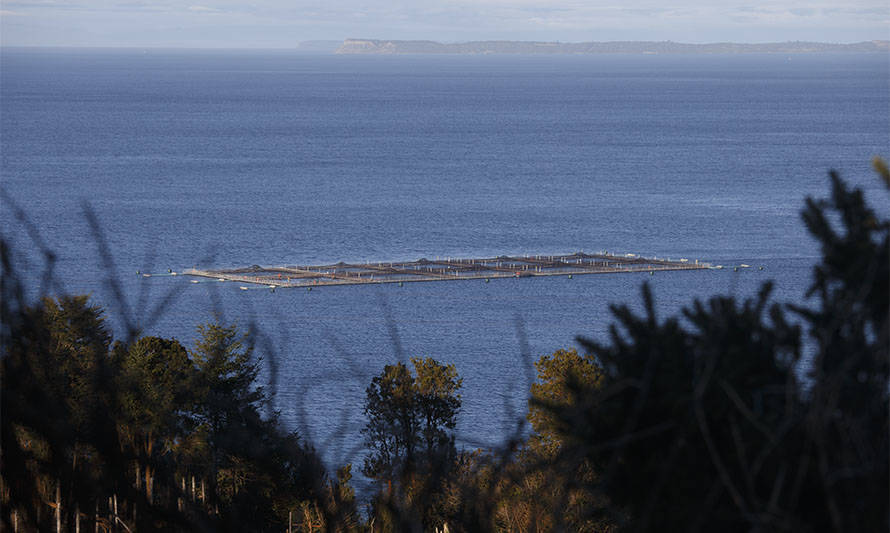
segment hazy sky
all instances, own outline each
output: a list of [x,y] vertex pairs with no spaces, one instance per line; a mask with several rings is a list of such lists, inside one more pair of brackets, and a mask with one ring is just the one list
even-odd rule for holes
[[287,48],[302,40],[328,39],[339,40],[348,37],[453,41],[495,39],[569,41],[631,40],[671,40],[683,42],[707,42],[722,41],[753,42],[796,40],[847,42],[890,38],[890,0],[809,1],[787,0],[677,0],[670,2],[647,0],[391,0],[259,0],[248,2],[233,0],[0,0],[0,33],[3,45],[182,47]]

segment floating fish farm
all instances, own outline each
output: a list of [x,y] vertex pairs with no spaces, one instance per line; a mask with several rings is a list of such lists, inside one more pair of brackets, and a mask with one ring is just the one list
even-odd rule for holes
[[432,260],[423,258],[415,261],[350,263],[341,262],[334,264],[310,266],[306,265],[263,267],[255,265],[250,267],[230,269],[189,269],[179,274],[184,275],[240,283],[242,289],[265,287],[272,288],[289,288],[344,285],[426,282],[510,278],[522,278],[548,276],[573,276],[591,274],[693,270],[720,268],[697,260],[644,257],[633,254],[618,255],[606,253],[591,254],[579,252],[564,255],[502,256],[483,258],[449,258]]

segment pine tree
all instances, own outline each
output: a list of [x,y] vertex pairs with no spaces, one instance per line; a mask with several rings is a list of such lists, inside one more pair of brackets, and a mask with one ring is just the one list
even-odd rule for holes
[[[178,341],[154,337],[143,337],[128,348],[119,362],[121,369],[119,380],[119,399],[121,412],[122,436],[132,448],[137,458],[138,466],[137,470],[143,478],[136,483],[144,489],[147,501],[153,502],[153,487],[157,470],[164,467],[162,460],[178,448],[191,431],[190,416],[194,401],[191,388],[195,378],[195,370],[186,350]],[[167,480],[175,486],[175,479]]]

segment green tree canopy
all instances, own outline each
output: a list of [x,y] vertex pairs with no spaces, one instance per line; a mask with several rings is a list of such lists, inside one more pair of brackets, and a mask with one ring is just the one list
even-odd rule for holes
[[372,515],[383,527],[398,530],[437,527],[441,525],[444,503],[443,490],[457,458],[453,432],[461,405],[459,392],[462,382],[453,365],[444,365],[431,358],[411,358],[414,373],[403,363],[385,366],[381,374],[374,377],[366,391],[367,397],[364,411],[368,420],[363,432],[370,453],[365,459],[363,473],[387,488],[375,499]]
[[374,377],[366,391],[367,399],[364,411],[368,420],[363,432],[371,454],[366,460],[363,472],[370,478],[392,480],[404,469],[416,470],[430,467],[432,464],[454,456],[454,438],[451,432],[455,427],[460,406],[459,390],[462,383],[453,365],[443,365],[431,358],[411,358],[416,376],[402,363],[386,366],[381,374]]
[[552,354],[542,356],[535,364],[538,380],[532,384],[528,418],[534,431],[529,443],[536,453],[546,457],[553,457],[558,452],[560,443],[555,431],[557,422],[552,415],[552,410],[569,408],[575,399],[574,390],[580,386],[593,388],[598,386],[601,379],[602,369],[591,355],[580,355],[575,348],[558,350]]

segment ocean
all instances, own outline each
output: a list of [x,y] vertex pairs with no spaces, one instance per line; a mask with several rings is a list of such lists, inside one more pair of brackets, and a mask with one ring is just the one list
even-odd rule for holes
[[[463,448],[496,447],[517,429],[524,415],[533,359],[576,344],[576,336],[606,340],[612,303],[640,308],[640,286],[649,281],[662,317],[678,313],[694,299],[719,294],[753,298],[763,281],[775,281],[774,301],[802,303],[819,250],[799,219],[805,196],[827,196],[828,169],[836,169],[886,214],[887,194],[869,167],[873,155],[890,156],[890,74],[886,54],[740,55],[444,56],[343,56],[274,51],[7,49],[0,50],[0,186],[8,198],[0,206],[2,230],[35,297],[44,275],[41,246],[57,254],[52,292],[87,293],[109,311],[109,324],[120,337],[129,325],[191,344],[197,325],[217,317],[253,330],[264,363],[262,381],[273,393],[284,424],[315,444],[330,465],[361,461],[364,389],[384,365],[418,355],[454,364],[463,382],[458,444]],[[311,264],[574,252],[581,250],[699,259],[727,266],[723,270],[587,276],[319,288],[315,290],[239,291],[236,284],[192,283],[182,276],[143,278],[138,272],[162,273],[193,267]],[[27,214],[27,225],[16,218],[13,203]],[[86,211],[96,216],[99,234],[87,223]]]

